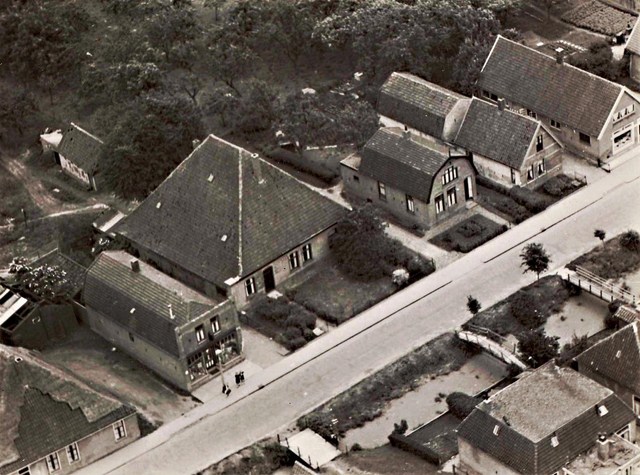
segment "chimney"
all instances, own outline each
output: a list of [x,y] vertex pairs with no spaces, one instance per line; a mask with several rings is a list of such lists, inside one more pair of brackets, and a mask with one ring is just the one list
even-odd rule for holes
[[138,272],[140,271],[140,267],[139,260],[134,258],[135,259],[131,259],[130,264],[131,270],[134,272]]
[[402,134],[403,138],[407,140],[411,140],[411,132],[409,131],[407,126],[405,124]]
[[505,109],[505,99],[503,98],[499,98],[497,102],[498,110],[500,111],[504,111]]
[[605,434],[601,434],[598,436],[597,447],[597,453],[598,457],[602,462],[606,462],[609,458],[609,454],[610,448],[609,449],[610,442]]
[[556,60],[557,64],[561,65],[564,64],[564,53],[563,55],[564,50],[562,48],[558,48],[555,50],[556,56]]
[[264,183],[264,181],[262,173],[261,165],[258,153],[252,153],[251,156],[253,158],[252,163],[253,170],[254,174],[258,180],[259,185]]

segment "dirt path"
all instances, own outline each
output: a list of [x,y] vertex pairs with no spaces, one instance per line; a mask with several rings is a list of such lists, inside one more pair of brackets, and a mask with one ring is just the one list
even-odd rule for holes
[[7,170],[17,178],[26,188],[36,205],[41,209],[44,214],[50,214],[64,209],[65,205],[51,195],[41,182],[41,181],[34,176],[23,161],[23,157],[5,157],[3,163]]
[[[105,204],[99,203],[93,205],[61,211],[56,212],[37,218],[28,220],[32,225],[33,223],[56,217],[63,216],[79,214],[99,210],[108,209],[108,206]],[[0,231],[11,229],[14,227],[14,224],[9,224],[0,226]]]

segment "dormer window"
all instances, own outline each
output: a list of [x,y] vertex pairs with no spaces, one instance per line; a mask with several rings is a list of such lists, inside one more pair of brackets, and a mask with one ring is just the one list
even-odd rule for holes
[[551,439],[551,444],[554,448],[558,446],[559,445],[559,441],[557,435],[553,435]]
[[599,416],[602,417],[608,414],[609,411],[608,410],[604,404],[597,406],[597,411]]
[[500,426],[496,424],[494,427],[493,431],[493,435],[498,436],[500,431]]

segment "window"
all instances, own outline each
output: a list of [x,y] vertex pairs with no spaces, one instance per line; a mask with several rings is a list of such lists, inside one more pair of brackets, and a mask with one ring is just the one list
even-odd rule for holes
[[413,199],[412,196],[408,195],[406,195],[406,207],[408,212],[411,213],[415,213],[415,204]]
[[442,177],[442,184],[445,185],[453,181],[454,179],[458,178],[458,169],[457,167],[451,166],[445,172]]
[[310,243],[303,246],[302,250],[303,258],[304,263],[313,259],[312,245]]
[[252,277],[245,281],[245,291],[247,296],[249,296],[255,293],[256,292],[255,279]]
[[387,196],[386,193],[386,188],[384,183],[380,182],[378,182],[378,188],[379,198],[386,201]]
[[199,343],[205,340],[205,330],[204,325],[200,325],[195,328],[196,339],[198,343]]
[[628,106],[614,114],[613,121],[614,123],[634,113],[635,109],[635,108],[634,104],[630,104],[632,105]]
[[559,441],[557,436],[555,434],[551,439],[551,444],[554,448],[558,446],[559,445]]
[[443,212],[445,208],[444,199],[443,194],[436,196],[435,200],[436,214]]
[[633,399],[633,410],[636,415],[640,416],[640,398],[639,398],[636,396],[634,396]]
[[538,168],[537,166],[538,171],[538,175],[541,175],[545,173],[546,171],[545,161],[543,160],[538,163]]
[[31,474],[30,469],[28,466],[23,468],[22,468],[18,470],[18,475],[29,475]]
[[126,438],[126,429],[124,424],[124,420],[120,420],[113,424],[114,436],[116,441],[118,441],[124,438]]
[[597,412],[600,417],[602,417],[608,414],[609,411],[608,410],[604,404],[597,406]]
[[221,327],[220,326],[219,316],[215,315],[211,320],[211,325],[213,333],[215,333],[219,332]]
[[534,179],[535,175],[535,166],[532,164],[529,168],[527,172],[527,178],[529,181]]
[[447,202],[449,207],[454,206],[457,202],[457,198],[456,189],[454,188],[450,188],[452,189],[447,190]]
[[554,128],[559,129],[561,129],[561,125],[558,121],[551,119],[550,121],[550,125]]
[[289,262],[291,270],[296,269],[300,266],[299,257],[298,251],[293,251],[289,256]]
[[491,92],[489,96],[491,100],[496,101],[498,100],[498,96],[496,94],[492,93]]
[[511,178],[511,182],[514,184],[516,184],[516,174],[514,169],[511,169],[510,172]]
[[536,139],[536,152],[538,152],[542,151],[544,147],[543,141],[543,137],[542,135],[538,135]]
[[355,175],[353,177],[353,181],[357,183],[359,183],[360,179],[359,181],[359,176]]
[[46,458],[46,462],[49,473],[52,473],[57,471],[60,470],[60,463],[59,458],[57,452],[53,452],[55,453],[49,454]]
[[493,435],[497,436],[497,434],[498,436],[500,431],[500,427],[499,425],[495,425],[493,431]]
[[591,144],[591,140],[590,136],[581,132],[579,134],[579,140],[582,142],[590,145]]
[[67,446],[66,451],[69,464],[72,464],[80,460],[80,456],[78,448],[77,443],[73,443]]
[[535,119],[537,119],[537,113],[529,109],[527,109],[527,115],[532,118]]

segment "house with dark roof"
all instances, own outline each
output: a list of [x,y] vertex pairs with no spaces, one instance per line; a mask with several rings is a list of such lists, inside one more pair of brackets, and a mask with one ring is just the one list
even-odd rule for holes
[[271,291],[328,253],[328,237],[347,210],[254,154],[210,134],[170,175],[157,189],[114,229],[143,259],[180,281],[213,298],[232,298],[240,309],[259,293]]
[[475,170],[467,155],[457,156],[432,148],[430,142],[408,130],[393,128],[382,128],[377,131],[360,152],[349,156],[341,162],[341,172],[345,189],[349,193],[373,203],[389,212],[406,224],[430,227],[445,220],[454,214],[466,208],[467,204],[472,203],[476,193]]
[[561,52],[554,58],[499,35],[482,69],[477,84],[478,93],[483,99],[495,102],[499,99],[504,99],[508,108],[522,114],[536,118],[552,130],[565,146],[588,159],[601,163],[622,152],[636,147],[640,141],[638,108],[640,104],[636,96],[625,87],[565,63]]
[[575,358],[578,371],[583,374],[614,391],[618,397],[631,407],[636,415],[640,416],[640,337],[638,331],[638,322],[634,321],[608,337],[600,341]]
[[433,148],[438,148],[447,152],[458,129],[471,99],[461,95],[409,73],[395,72],[390,75],[381,88],[378,99],[377,110],[380,115],[380,122],[386,127],[396,127],[405,128],[417,135],[431,142]]
[[44,361],[34,353],[24,349],[0,345],[0,442],[0,475],[69,474],[131,443],[141,436],[136,411],[107,395],[98,392],[65,371]]
[[72,122],[69,127],[65,130],[57,150],[54,154],[56,162],[60,164],[64,172],[83,183],[86,187],[92,190],[97,190],[96,179],[96,174],[103,141]]
[[635,416],[629,407],[609,389],[570,368],[561,368],[551,362],[533,371],[525,374],[517,381],[479,404],[458,428],[459,464],[458,473],[470,475],[488,474],[579,475],[594,474],[601,475],[628,474],[640,467],[640,448],[632,443],[635,439]]
[[637,20],[630,34],[625,47],[625,51],[629,53],[630,63],[629,61],[630,76],[635,82],[640,82],[640,27],[639,29],[640,21]]
[[516,185],[530,187],[539,185],[551,177],[562,172],[562,146],[551,131],[539,121],[506,109],[503,100],[499,100],[497,105],[474,98],[469,106],[453,141],[458,146],[472,154],[474,166],[481,175],[509,187]]
[[183,390],[191,391],[212,378],[221,368],[239,362],[242,351],[242,340],[237,313],[233,302],[227,299],[215,300],[199,293],[123,251],[108,251],[100,254],[87,272],[83,296],[90,328],[119,348],[138,360],[165,379]]

